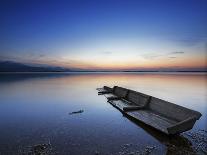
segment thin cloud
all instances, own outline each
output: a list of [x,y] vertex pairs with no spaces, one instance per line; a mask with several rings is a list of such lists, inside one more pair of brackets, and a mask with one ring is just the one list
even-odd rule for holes
[[206,42],[207,38],[206,36],[196,36],[194,37],[190,37],[192,38],[188,37],[180,38],[181,39],[175,38],[177,39],[173,38],[175,39],[170,39],[170,41],[176,42],[184,45],[191,46],[195,46],[197,44],[204,42]]
[[45,57],[46,55],[41,53],[39,54],[33,53],[29,53],[25,55],[29,57],[29,58],[33,58],[36,59]]
[[143,58],[148,59],[154,59],[162,57],[174,58],[178,58],[174,55],[180,55],[186,53],[182,51],[174,51],[176,52],[171,52],[163,54],[161,54],[151,53],[142,55]]
[[39,57],[41,58],[46,56],[44,54],[40,54]]
[[153,59],[159,57],[163,56],[162,55],[152,54],[145,54],[141,56],[146,59]]
[[108,55],[112,54],[112,52],[110,51],[105,51],[101,53]]
[[186,52],[180,51],[177,51],[169,53],[170,54],[184,54]]

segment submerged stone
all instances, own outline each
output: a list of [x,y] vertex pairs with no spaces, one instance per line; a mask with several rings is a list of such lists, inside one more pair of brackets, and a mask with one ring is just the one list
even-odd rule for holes
[[69,113],[69,115],[77,114],[85,112],[83,111],[85,110],[81,110],[77,111],[74,111]]

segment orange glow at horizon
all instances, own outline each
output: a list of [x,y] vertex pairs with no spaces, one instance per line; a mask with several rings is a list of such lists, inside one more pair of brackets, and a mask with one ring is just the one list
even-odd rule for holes
[[150,70],[164,68],[170,69],[189,68],[207,68],[207,58],[206,53],[203,53],[198,55],[194,54],[184,55],[173,57],[163,56],[165,57],[151,58],[145,58],[140,56],[134,57],[131,55],[120,55],[104,57],[100,56],[83,56],[75,57],[71,60],[69,56],[68,57],[52,59],[53,58],[48,58],[36,60],[33,61],[31,59],[30,62],[44,64],[50,65],[59,66],[67,68],[79,69],[100,70],[139,70],[139,69],[143,70],[147,69]]
[[176,58],[165,58],[153,60],[149,60],[137,58],[125,59],[120,60],[118,59],[109,60],[105,59],[83,60],[75,61],[75,62],[68,65],[63,62],[60,62],[59,65],[66,67],[71,67],[83,69],[98,69],[105,70],[103,69],[110,70],[117,70],[121,69],[125,70],[130,69],[149,69],[168,68],[207,68],[207,58],[204,56],[190,56],[192,57]]

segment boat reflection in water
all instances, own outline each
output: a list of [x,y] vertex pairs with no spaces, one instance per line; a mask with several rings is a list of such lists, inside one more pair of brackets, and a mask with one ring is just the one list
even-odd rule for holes
[[180,134],[181,135],[174,135],[170,136],[163,133],[153,128],[152,127],[145,124],[131,117],[124,114],[122,115],[127,118],[131,121],[136,125],[139,127],[140,127],[146,132],[161,143],[162,144],[166,146],[166,155],[186,154],[190,154],[191,155],[196,154],[196,150],[192,147],[192,145],[191,141],[187,139],[187,138]]

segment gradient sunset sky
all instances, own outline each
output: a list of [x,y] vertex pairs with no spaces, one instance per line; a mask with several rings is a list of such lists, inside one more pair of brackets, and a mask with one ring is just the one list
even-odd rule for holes
[[186,68],[191,68],[196,69],[207,68],[207,0],[141,0],[123,0],[96,0],[92,1],[86,0],[63,1],[45,0],[0,0],[0,61],[13,61],[30,64],[43,64],[67,67],[71,68],[92,69],[100,69],[107,70],[115,69],[134,70],[167,68],[171,69]]

